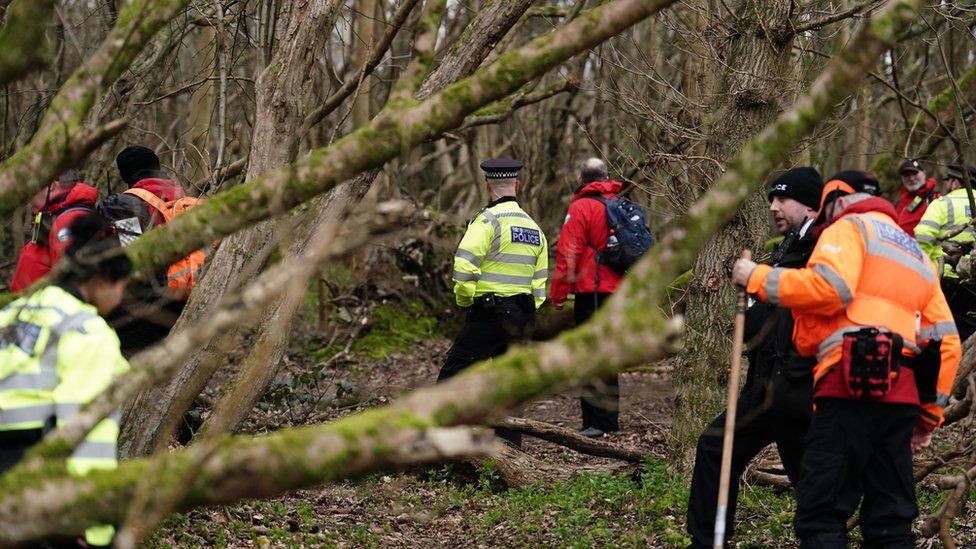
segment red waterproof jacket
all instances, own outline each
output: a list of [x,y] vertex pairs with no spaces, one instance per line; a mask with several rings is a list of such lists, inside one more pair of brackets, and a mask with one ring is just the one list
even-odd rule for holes
[[550,294],[553,303],[557,305],[564,303],[568,294],[580,295],[594,293],[613,293],[617,288],[623,276],[606,266],[596,264],[596,251],[605,248],[609,235],[605,205],[598,200],[589,197],[601,196],[607,198],[615,198],[622,188],[622,183],[610,180],[589,183],[578,190],[570,206],[558,240],[556,266],[551,278]]
[[45,212],[56,216],[50,229],[47,242],[27,242],[20,252],[10,286],[10,291],[19,291],[27,288],[35,281],[47,275],[60,258],[71,240],[71,236],[67,229],[78,217],[92,212],[97,199],[97,189],[83,183],[77,183],[72,188],[54,191],[48,200],[46,189],[38,194],[39,200],[35,197],[33,213]]
[[[165,220],[163,216],[142,199],[130,194],[121,193],[112,195],[104,199],[99,205],[99,211],[105,219],[112,223],[122,219],[131,218],[137,218],[143,233],[156,226],[163,224]],[[185,190],[179,182],[169,179],[167,175],[160,172],[146,171],[152,177],[146,177],[138,181],[132,188],[144,189],[165,201],[173,201],[186,196]]]
[[941,196],[935,189],[937,182],[935,178],[929,178],[923,186],[914,191],[908,191],[903,186],[900,190],[900,198],[895,207],[897,215],[896,221],[903,231],[914,237],[914,229],[923,216],[929,203]]

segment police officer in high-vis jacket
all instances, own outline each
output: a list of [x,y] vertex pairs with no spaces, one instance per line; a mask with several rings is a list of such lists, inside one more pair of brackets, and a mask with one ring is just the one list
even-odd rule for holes
[[[120,303],[131,271],[131,264],[121,250],[118,238],[101,218],[89,214],[69,226],[75,239],[69,246],[63,260],[67,268],[57,282],[0,309],[0,473],[11,468],[47,433],[94,399],[118,376],[128,371],[129,365],[120,352],[119,338],[102,317]],[[82,476],[95,469],[114,469],[117,464],[118,419],[116,415],[101,421],[67,459],[66,468],[71,475]],[[88,546],[110,546],[115,528],[107,525],[89,528],[84,539]]]
[[[974,282],[973,249],[976,242],[976,229],[969,225],[972,218],[968,193],[963,183],[964,176],[962,166],[948,165],[945,178],[946,194],[931,203],[915,230],[915,236],[922,250],[937,264],[941,261],[943,265],[941,286],[954,316],[960,336],[963,342],[976,331],[976,286]],[[970,165],[967,169],[971,182],[976,183],[976,167]]]
[[[451,377],[475,363],[505,353],[511,342],[528,338],[533,329],[536,309],[546,300],[546,284],[548,276],[548,257],[547,240],[540,227],[519,205],[516,196],[519,185],[518,175],[524,164],[516,160],[501,158],[482,162],[481,167],[485,174],[490,203],[470,222],[455,254],[453,279],[456,303],[467,311],[467,320],[450,350],[438,376],[438,381]],[[499,430],[498,435],[516,445],[520,443],[519,434]]]

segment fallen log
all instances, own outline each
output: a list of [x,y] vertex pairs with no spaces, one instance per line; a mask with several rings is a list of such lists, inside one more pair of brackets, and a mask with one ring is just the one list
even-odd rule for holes
[[493,427],[504,428],[508,429],[562,446],[587,455],[623,460],[632,463],[642,463],[648,454],[638,449],[618,446],[602,441],[582,436],[570,430],[545,422],[523,418],[508,417],[493,424]]

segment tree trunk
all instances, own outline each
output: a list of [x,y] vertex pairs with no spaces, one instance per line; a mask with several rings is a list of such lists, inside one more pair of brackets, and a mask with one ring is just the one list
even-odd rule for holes
[[[688,338],[674,371],[675,408],[672,432],[675,451],[687,461],[703,427],[725,405],[725,390],[731,350],[730,338],[735,302],[734,291],[728,280],[731,265],[740,254],[743,247],[758,251],[769,230],[765,190],[760,186],[743,205],[734,219],[706,243],[695,262],[687,294]],[[781,101],[792,96],[794,90],[784,89],[784,75],[791,74],[791,37],[785,40],[774,30],[789,28],[791,1],[775,0],[763,3],[742,1],[739,20],[733,34],[715,46],[728,67],[722,74],[711,110],[713,119],[705,155],[723,165],[738,152],[745,142],[773,120],[783,108]],[[706,175],[700,186],[707,187],[719,173],[712,163],[702,167]]]
[[[312,0],[308,2],[286,5],[278,19],[289,22],[279,37],[272,61],[259,77],[255,122],[246,180],[252,180],[293,160],[297,153],[297,143],[289,137],[301,127],[306,114],[306,87],[321,47],[336,21],[341,3],[337,0]],[[170,383],[142,394],[126,418],[121,447],[126,455],[144,455],[163,445],[170,427],[174,426],[211,377],[213,368],[200,367],[202,362],[209,362],[206,352],[202,352],[188,362]],[[263,265],[265,256],[274,242],[275,222],[268,220],[226,239],[208,262],[207,273],[195,289],[180,321],[173,329],[178,331],[189,322],[200,317],[215,306],[227,292]]]
[[[285,295],[272,310],[260,328],[252,350],[242,364],[239,372],[223,391],[204,427],[204,432],[210,434],[235,430],[242,423],[273,380],[288,342],[292,324],[303,302],[302,295]],[[521,15],[528,7],[529,1],[519,0],[522,5],[521,10],[482,10],[470,24],[477,32],[468,33],[464,48],[452,51],[445,60],[451,70],[438,70],[429,75],[418,95],[419,100],[468,75],[468,71],[473,72],[492,50],[493,45]],[[372,170],[337,188],[324,199],[317,202],[317,225],[331,224],[337,227],[350,210],[364,198],[379,174],[379,170]],[[289,254],[301,253],[312,231],[308,231],[297,238]],[[426,31],[435,37],[439,28],[432,27]],[[421,58],[430,52],[419,52]],[[427,48],[434,48],[431,40]],[[455,58],[462,55],[466,58],[461,60]]]
[[[556,341],[532,347],[519,346],[488,364],[478,365],[441,385],[418,390],[389,406],[377,408],[325,425],[285,430],[249,441],[226,439],[218,441],[217,452],[186,451],[163,454],[154,459],[123,462],[117,471],[98,471],[78,480],[54,466],[21,476],[0,478],[0,530],[7,539],[31,539],[58,532],[75,532],[92,524],[117,521],[129,494],[147,467],[170,461],[168,483],[184,483],[180,469],[207,460],[201,475],[194,477],[180,508],[275,494],[283,490],[359,474],[397,464],[419,432],[430,427],[478,421],[538,395],[673,353],[681,330],[680,321],[665,320],[660,307],[667,295],[669,282],[691,265],[702,243],[719,230],[772,170],[786,160],[800,140],[807,136],[861,80],[872,63],[914,17],[921,2],[896,4],[879,12],[815,82],[810,92],[744,147],[722,178],[662,237],[658,245],[632,269],[616,295],[587,324],[564,335]],[[448,453],[435,443],[434,457]]]

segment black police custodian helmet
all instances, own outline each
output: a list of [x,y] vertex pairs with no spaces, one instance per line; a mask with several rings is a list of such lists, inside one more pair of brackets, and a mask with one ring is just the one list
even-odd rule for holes
[[517,160],[509,158],[499,158],[483,161],[480,166],[485,174],[486,179],[490,180],[497,179],[508,179],[517,178],[523,167],[523,163]]

